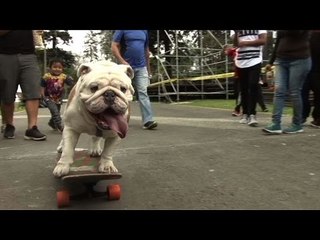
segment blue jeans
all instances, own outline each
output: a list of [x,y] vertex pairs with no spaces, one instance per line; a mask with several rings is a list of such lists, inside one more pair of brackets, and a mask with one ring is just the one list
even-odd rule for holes
[[62,119],[60,113],[61,108],[61,104],[58,104],[53,101],[49,99],[46,102],[48,108],[51,114],[51,118],[50,118],[49,122],[53,122],[55,126],[59,128],[64,126],[62,124]]
[[150,80],[148,74],[147,67],[141,67],[143,68],[138,68],[134,69],[134,74],[133,85],[135,86],[135,90],[137,91],[140,108],[142,116],[142,123],[144,124],[150,121],[153,121],[153,113],[149,97],[147,92],[147,88],[150,83]]
[[283,111],[286,94],[289,93],[292,102],[293,112],[292,124],[299,126],[301,125],[302,115],[302,100],[301,95],[302,87],[309,71],[310,71],[311,67],[311,58],[291,60],[277,58],[275,64],[275,86],[274,105],[272,118],[272,122],[276,124],[281,124],[281,118]]

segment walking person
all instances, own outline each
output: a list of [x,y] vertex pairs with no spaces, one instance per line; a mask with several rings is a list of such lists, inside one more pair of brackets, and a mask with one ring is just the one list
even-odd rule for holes
[[64,69],[64,64],[62,60],[56,59],[50,60],[49,67],[50,71],[44,75],[41,81],[41,95],[46,105],[50,111],[51,117],[48,124],[52,129],[57,130],[62,133],[63,129],[63,125],[60,112],[62,103],[62,99],[64,94],[64,84],[67,84],[69,86],[73,86],[74,84],[72,77],[63,73]]
[[247,124],[250,126],[257,126],[258,122],[256,116],[256,108],[258,97],[258,92],[261,69],[262,57],[262,47],[266,44],[267,38],[267,30],[231,30],[230,36],[234,39],[235,46],[238,47],[237,52],[235,59],[235,64],[237,68],[238,80],[240,84],[241,98],[241,102],[243,110],[241,119],[239,122],[242,124]]
[[[278,30],[275,46],[270,60],[266,67],[267,71],[271,70],[271,66],[275,63],[275,88],[272,118],[272,123],[263,129],[264,132],[272,134],[289,133],[298,133],[303,132],[302,121],[302,107],[303,109],[301,93],[302,87],[307,76],[311,68],[311,62],[309,42],[310,31],[302,30]],[[281,124],[281,120],[286,96],[289,92],[291,98],[293,109],[293,114],[292,121],[290,126],[282,130]]]
[[6,124],[4,131],[4,138],[11,139],[15,138],[15,128],[13,122],[13,118],[15,106],[16,92],[19,84],[21,86],[23,97],[25,103],[28,120],[27,128],[25,132],[24,138],[28,140],[40,141],[46,139],[46,135],[40,132],[37,126],[40,94],[40,81],[41,75],[36,56],[32,30],[0,30],[0,94],[1,98],[0,100],[3,105],[4,115],[4,121]]
[[150,100],[147,92],[147,88],[150,83],[150,77],[151,75],[149,57],[149,49],[148,30],[116,30],[113,36],[111,47],[112,52],[120,64],[125,64],[129,65],[133,68],[134,72],[133,84],[137,92],[139,103],[140,108],[142,116],[142,128],[150,130],[156,128],[158,124],[153,118],[153,112]]
[[[228,44],[223,47],[224,54],[230,57],[232,57],[233,60],[234,76],[233,80],[234,86],[235,107],[233,113],[232,111],[232,116],[241,116],[241,109],[242,105],[241,94],[241,87],[240,82],[238,78],[238,71],[234,61],[237,56],[237,54],[238,48],[232,47],[233,46]],[[267,112],[269,111],[265,104],[263,95],[262,88],[263,83],[261,79],[261,74],[260,77],[258,88],[257,97],[257,102],[260,106],[260,107],[263,112]]]
[[[313,121],[310,122],[311,127],[320,128],[320,30],[312,30],[311,34],[310,43],[311,56],[312,62],[312,66],[303,86],[302,93],[303,106],[302,119],[302,123],[305,123],[311,112]],[[312,114],[311,111],[312,108],[310,102],[309,97],[310,89],[313,93],[313,107]]]
[[[241,98],[240,83],[237,78],[238,77],[234,76],[234,83],[235,93],[236,105],[233,112],[232,111],[232,116],[241,116],[241,105],[242,107]],[[267,112],[269,111],[265,103],[262,88],[263,83],[260,79],[259,83],[257,97],[257,102],[260,107],[262,112]]]

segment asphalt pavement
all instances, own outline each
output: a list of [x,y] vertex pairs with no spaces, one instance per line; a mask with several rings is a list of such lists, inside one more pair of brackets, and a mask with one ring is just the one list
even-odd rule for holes
[[[231,210],[265,209],[269,210],[320,209],[320,192],[319,188],[320,166],[319,162],[320,150],[320,130],[306,125],[303,133],[297,134],[265,135],[261,129],[271,121],[271,113],[258,113],[259,127],[251,127],[239,123],[239,117],[233,117],[229,110],[195,107],[188,106],[182,103],[177,104],[153,103],[155,119],[160,125],[154,130],[142,130],[138,103],[134,102],[127,136],[121,143],[114,156],[114,163],[123,175],[122,179],[99,182],[97,190],[114,181],[120,184],[122,191],[121,199],[117,201],[108,201],[104,198],[85,199],[72,202],[70,207],[62,210],[74,209],[117,210]],[[50,116],[48,109],[41,108],[39,114],[39,129],[47,135],[47,140],[38,142],[23,139],[27,123],[26,112],[19,112],[15,114],[16,139],[5,139],[0,136],[0,210],[57,210],[56,193],[61,187],[61,181],[52,175],[57,156],[56,149],[61,137],[60,133],[51,129],[47,124]],[[81,135],[77,148],[88,148],[89,140],[88,135]],[[285,125],[290,123],[290,117],[286,115],[283,119]]]

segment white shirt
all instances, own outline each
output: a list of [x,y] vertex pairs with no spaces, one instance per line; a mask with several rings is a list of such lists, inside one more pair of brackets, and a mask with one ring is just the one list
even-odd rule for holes
[[[239,68],[247,68],[253,66],[262,62],[262,50],[263,46],[245,46],[247,47],[242,47],[238,48],[237,55],[235,59],[235,65]],[[250,41],[258,39],[260,34],[264,34],[268,32],[265,30],[237,30],[238,36],[238,40],[239,42],[244,41]],[[231,37],[235,35],[235,31],[231,29],[230,34]]]

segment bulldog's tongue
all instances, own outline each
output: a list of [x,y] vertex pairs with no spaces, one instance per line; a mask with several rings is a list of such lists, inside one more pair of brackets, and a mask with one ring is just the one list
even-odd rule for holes
[[[124,117],[124,116],[120,114],[116,114],[115,112],[111,110],[108,110],[100,114],[99,119],[100,119],[99,124],[103,129],[105,129],[109,128],[114,131],[118,134],[120,138],[124,138],[125,137],[128,130],[128,125],[127,121]],[[104,119],[103,120],[103,121],[100,120]]]

